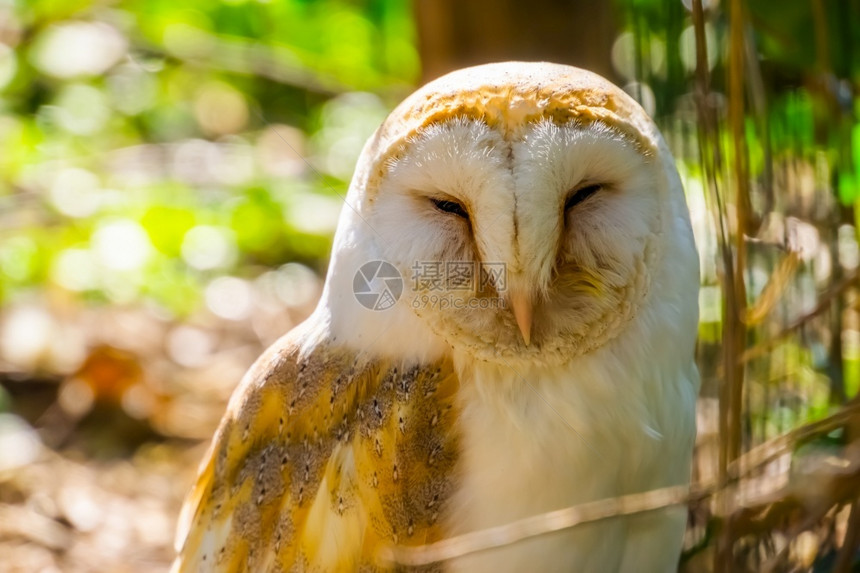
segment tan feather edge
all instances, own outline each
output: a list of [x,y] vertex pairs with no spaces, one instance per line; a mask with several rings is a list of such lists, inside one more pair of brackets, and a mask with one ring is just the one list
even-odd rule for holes
[[593,73],[569,66],[547,63],[529,63],[510,62],[503,64],[477,66],[456,71],[427,84],[405,99],[388,117],[371,140],[373,166],[361,166],[355,180],[360,181],[369,202],[374,202],[379,182],[385,177],[390,165],[402,155],[410,140],[431,125],[458,117],[474,119],[500,130],[507,139],[517,139],[530,124],[544,119],[559,124],[578,122],[585,124],[600,122],[633,144],[643,155],[654,156],[657,146],[653,134],[657,128],[633,98],[612,83]]

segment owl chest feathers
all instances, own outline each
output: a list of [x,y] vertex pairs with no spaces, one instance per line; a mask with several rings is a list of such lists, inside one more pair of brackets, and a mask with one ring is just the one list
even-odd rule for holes
[[[460,428],[461,444],[457,488],[452,497],[448,524],[453,535],[509,523],[515,520],[582,503],[689,481],[689,458],[694,434],[693,421],[662,403],[676,403],[675,396],[687,404],[694,404],[696,381],[677,359],[653,360],[623,351],[624,345],[610,345],[595,353],[562,366],[537,368],[526,365],[477,366],[460,370]],[[501,550],[477,554],[451,563],[451,570],[596,570],[624,570],[622,548],[629,529],[627,522],[619,517],[515,544]],[[683,517],[674,516],[676,538],[683,530]],[[664,565],[645,554],[637,558],[653,563],[656,571]]]

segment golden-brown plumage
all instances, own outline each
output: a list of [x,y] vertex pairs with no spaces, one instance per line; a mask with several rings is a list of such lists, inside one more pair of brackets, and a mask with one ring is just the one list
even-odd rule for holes
[[201,468],[199,478],[182,512],[180,538],[184,539],[174,571],[262,571],[375,569],[378,544],[423,544],[441,539],[439,515],[451,489],[451,472],[457,453],[452,410],[457,381],[449,363],[410,365],[370,359],[320,345],[307,349],[299,347],[312,324],[292,331],[258,360],[235,394]]

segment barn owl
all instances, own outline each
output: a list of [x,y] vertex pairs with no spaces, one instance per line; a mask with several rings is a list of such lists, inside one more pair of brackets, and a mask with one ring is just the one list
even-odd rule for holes
[[[367,571],[387,568],[378,558],[380,547],[422,545],[575,504],[689,482],[698,378],[693,356],[697,327],[698,259],[681,184],[672,157],[655,125],[630,97],[606,80],[585,70],[556,64],[510,62],[453,71],[418,90],[393,111],[366,144],[353,177],[338,226],[324,290],[316,311],[260,357],[234,394],[180,518],[175,571]],[[430,571],[670,571],[676,569],[687,513],[677,506],[643,514],[606,519],[431,565]]]

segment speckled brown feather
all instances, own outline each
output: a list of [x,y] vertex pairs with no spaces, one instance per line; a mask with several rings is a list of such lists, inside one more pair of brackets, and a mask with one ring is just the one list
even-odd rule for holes
[[178,537],[180,548],[174,571],[208,571],[377,570],[375,557],[380,544],[422,544],[442,539],[440,514],[452,489],[452,473],[457,454],[454,396],[458,382],[449,363],[408,365],[359,355],[323,341],[307,349],[308,332],[313,326],[305,324],[285,337],[258,360],[237,390],[201,468],[199,478],[183,510]]

